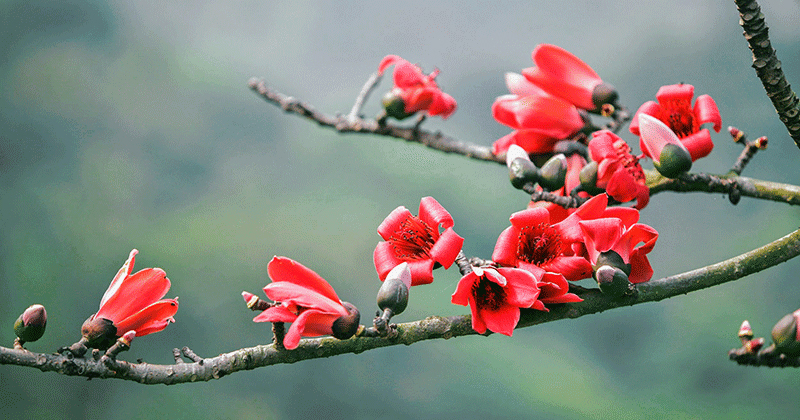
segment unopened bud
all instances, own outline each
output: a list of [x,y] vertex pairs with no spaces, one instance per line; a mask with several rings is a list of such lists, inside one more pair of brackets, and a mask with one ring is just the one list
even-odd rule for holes
[[670,143],[664,145],[660,155],[658,161],[654,161],[654,166],[659,173],[665,177],[670,178],[675,178],[691,169],[692,163],[691,156],[687,149],[676,144]]
[[761,150],[765,150],[767,148],[768,140],[766,136],[762,136],[758,138],[757,138],[754,143],[755,143],[756,147]]
[[728,129],[729,133],[732,137],[734,142],[737,143],[744,143],[745,141],[745,136],[744,132],[743,132],[737,128],[729,125]]
[[551,191],[558,190],[564,186],[567,169],[567,162],[566,157],[562,154],[556,154],[547,161],[540,169],[540,174],[539,185],[546,190]]
[[406,113],[404,100],[397,91],[392,90],[384,95],[382,102],[387,116],[390,116],[396,119],[401,120],[413,115],[415,113]]
[[[612,105],[617,102],[619,96],[616,90],[612,85],[605,83],[601,83],[594,87],[592,94],[592,101],[594,104],[597,111],[604,112],[603,105],[607,104]],[[613,111],[613,105],[611,111],[608,115],[602,114],[605,116],[610,116]],[[604,111],[608,111],[607,107]]]
[[117,329],[111,320],[104,318],[96,318],[93,314],[84,322],[81,328],[81,334],[86,341],[85,346],[102,350],[107,349],[116,342]]
[[14,331],[17,337],[23,342],[32,342],[41,338],[45,331],[47,320],[47,314],[43,305],[35,304],[28,307],[17,319],[14,325]]
[[594,161],[591,161],[582,168],[579,174],[579,179],[583,190],[592,195],[598,195],[604,191],[596,185],[597,181],[598,171],[598,163]]
[[596,271],[601,267],[605,265],[609,265],[613,267],[621,270],[628,276],[630,275],[632,267],[630,264],[626,264],[621,256],[617,252],[610,250],[600,253],[597,259],[596,264],[592,267]]
[[741,339],[745,339],[749,340],[753,338],[754,335],[750,325],[748,321],[744,320],[740,327],[738,334],[738,335]]
[[407,307],[409,295],[409,289],[411,285],[411,272],[408,263],[404,262],[393,268],[388,274],[377,294],[377,304],[381,310],[391,309],[393,316],[402,313]]
[[516,158],[508,164],[510,181],[513,187],[520,189],[527,183],[532,182],[537,182],[539,179],[539,171],[531,161],[531,159],[518,157]]
[[130,347],[132,340],[135,338],[136,334],[136,330],[132,330],[127,332],[117,339],[117,341],[126,346]]
[[335,338],[342,340],[352,337],[359,329],[360,318],[360,314],[357,308],[352,304],[348,302],[342,302],[343,307],[344,306],[348,313],[347,315],[340,317],[333,322],[331,329]]
[[603,265],[595,271],[594,276],[602,293],[614,297],[619,297],[628,292],[630,284],[628,277],[623,271],[618,268],[613,267],[609,265]]
[[776,323],[772,330],[772,338],[775,348],[778,353],[782,353],[788,356],[800,356],[800,341],[798,341],[798,317],[800,317],[800,309],[791,314],[786,315]]

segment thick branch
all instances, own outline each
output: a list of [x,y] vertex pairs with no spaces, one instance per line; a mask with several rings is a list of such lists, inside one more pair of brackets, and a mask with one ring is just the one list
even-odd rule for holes
[[753,54],[753,66],[780,118],[798,147],[800,147],[800,101],[789,85],[781,68],[781,63],[778,59],[769,39],[767,26],[759,5],[756,0],[735,0],[740,16],[740,24],[744,31],[744,35]]
[[730,194],[736,189],[736,194],[753,198],[782,202],[793,205],[800,205],[800,187],[793,185],[777,183],[738,176],[726,176],[703,174],[686,174],[676,179],[670,179],[660,176],[654,171],[646,171],[651,195],[664,191],[685,192],[701,192]]
[[[289,351],[277,348],[273,345],[264,345],[242,349],[192,363],[179,363],[172,365],[157,365],[142,363],[113,362],[110,367],[94,358],[80,359],[55,354],[37,354],[26,351],[0,347],[0,363],[34,367],[43,371],[53,371],[68,375],[91,377],[125,379],[147,384],[174,384],[217,379],[234,372],[277,364],[292,363],[307,359],[328,357],[346,353],[357,353],[383,347],[401,344],[409,345],[420,341],[478,334],[471,328],[471,319],[469,315],[448,317],[430,317],[422,320],[397,325],[397,335],[392,337],[355,337],[348,340],[339,340],[332,338],[303,339],[297,349]],[[717,264],[680,274],[636,285],[633,295],[617,299],[604,295],[597,290],[589,290],[581,296],[584,302],[553,306],[548,312],[523,309],[518,328],[569,318],[574,318],[615,308],[662,300],[735,280],[784,262],[800,254],[800,229],[767,245]]]

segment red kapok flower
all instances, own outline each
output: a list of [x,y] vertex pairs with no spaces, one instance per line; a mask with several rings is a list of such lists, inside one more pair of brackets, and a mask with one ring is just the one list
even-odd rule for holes
[[591,220],[585,220],[578,222],[583,233],[584,241],[589,259],[593,265],[597,264],[598,258],[602,253],[612,251],[621,257],[622,261],[631,267],[617,267],[628,273],[628,280],[632,283],[639,283],[648,281],[653,276],[653,270],[646,255],[652,250],[658,237],[658,232],[650,226],[638,223],[630,225],[618,218],[609,217]]
[[573,104],[577,107],[590,111],[599,111],[604,104],[613,104],[619,98],[616,90],[610,85],[604,83],[594,70],[584,62],[569,52],[557,46],[548,44],[540,44],[533,50],[532,57],[535,67],[524,69],[522,73],[529,81],[538,86],[552,95],[559,97]]
[[109,348],[115,338],[134,330],[137,337],[143,336],[163,330],[170,322],[174,322],[174,316],[178,309],[178,299],[161,299],[168,291],[171,285],[164,271],[159,268],[148,268],[131,275],[138,250],[132,249],[127,260],[115,276],[102,298],[98,312],[84,322],[81,332],[88,341],[87,346],[102,349]]
[[510,268],[473,267],[473,271],[462,277],[451,299],[451,303],[464,306],[469,305],[472,313],[472,328],[481,335],[488,329],[494,332],[510,336],[520,319],[520,308],[530,308],[545,310],[543,303],[537,300],[539,293],[538,283],[533,274],[525,270]]
[[[656,97],[658,102],[648,101],[639,108],[631,122],[630,130],[633,134],[640,135],[640,124],[638,116],[642,114],[647,114],[657,118],[669,127],[677,136],[690,153],[693,161],[709,154],[713,148],[709,130],[701,128],[703,124],[712,123],[714,131],[719,132],[721,128],[721,117],[715,101],[708,95],[698,96],[692,108],[692,99],[694,95],[694,87],[688,84],[664,85],[658,90]],[[643,145],[642,150],[647,156],[653,157]]]
[[[566,157],[567,165],[567,171],[565,179],[565,185],[560,189],[550,192],[556,195],[565,196],[569,196],[572,190],[577,186],[581,184],[580,177],[581,170],[587,163],[585,159],[577,152]],[[546,201],[539,201],[535,202],[531,201],[528,205],[528,208],[544,208],[548,210],[550,214],[550,219],[551,223],[556,223],[566,218],[569,214],[573,213],[576,209],[566,209],[556,204]],[[582,191],[577,196],[587,198],[591,196],[587,193]]]
[[584,125],[584,121],[575,106],[561,99],[551,95],[531,83],[519,74],[506,73],[506,83],[511,94],[498,97],[492,107],[493,117],[500,123],[516,130],[493,143],[493,154],[498,155],[506,152],[509,146],[513,144],[519,145],[529,153],[552,153],[555,143],[566,138],[580,130]]
[[440,115],[444,118],[449,117],[456,109],[456,102],[450,95],[443,93],[434,80],[438,74],[438,69],[428,75],[423,74],[419,67],[396,55],[388,55],[382,59],[378,69],[379,76],[391,65],[395,65],[393,76],[394,86],[392,90],[384,99],[387,114],[398,119],[405,118],[419,111],[425,111],[431,116]]
[[589,144],[589,150],[592,160],[598,163],[597,178],[596,186],[603,189],[616,200],[622,203],[637,199],[636,209],[643,209],[649,201],[649,189],[645,184],[645,176],[638,159],[630,153],[631,149],[625,141],[610,131],[602,130],[593,133],[593,137]]
[[[460,250],[464,240],[452,228],[454,223],[450,214],[433,197],[425,197],[420,200],[419,217],[414,216],[403,206],[398,207],[387,216],[378,228],[378,233],[385,240],[377,245],[374,251],[374,261],[377,273],[382,282],[393,268],[403,262],[408,262],[412,276],[412,285],[428,284],[433,281],[432,271],[435,263],[449,269]],[[442,227],[443,233],[438,232]]]
[[546,209],[538,207],[516,212],[510,217],[511,225],[502,232],[498,238],[492,257],[493,261],[503,265],[521,268],[535,273],[539,270],[560,274],[569,280],[578,280],[589,277],[592,272],[590,263],[583,257],[575,255],[572,245],[582,241],[582,234],[577,223],[581,220],[602,217],[606,209],[608,198],[604,193],[589,200],[567,217],[557,223],[551,223],[551,216]]
[[[272,282],[263,288],[268,298],[281,303],[265,310],[254,318],[253,322],[288,322],[292,323],[283,340],[284,347],[291,350],[298,346],[301,336],[310,337],[329,335],[342,339],[351,338],[358,326],[359,317],[357,309],[351,304],[340,301],[333,288],[318,274],[290,258],[274,256],[268,265],[268,274]],[[341,330],[335,324],[338,322],[347,321]]]

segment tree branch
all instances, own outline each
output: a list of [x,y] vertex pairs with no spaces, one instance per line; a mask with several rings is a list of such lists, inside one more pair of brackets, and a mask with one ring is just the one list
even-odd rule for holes
[[[347,116],[336,115],[335,116],[319,112],[310,105],[271,89],[263,81],[256,79],[251,79],[248,86],[266,101],[278,106],[287,112],[295,114],[316,122],[321,126],[333,128],[341,133],[377,134],[406,140],[406,141],[419,143],[431,148],[448,153],[456,153],[479,160],[495,162],[505,164],[504,160],[492,153],[489,147],[463,142],[438,132],[434,133],[415,127],[402,127],[391,124],[381,124],[376,120],[372,119],[366,120],[352,112]],[[358,100],[352,109],[357,111],[360,107]],[[369,85],[371,78],[365,87]]]
[[740,24],[744,31],[744,36],[753,54],[753,67],[781,119],[795,143],[800,149],[800,101],[789,85],[781,68],[781,63],[778,59],[775,51],[771,44],[768,33],[769,29],[760,8],[756,0],[735,0],[740,16]]
[[[68,355],[32,353],[28,351],[0,347],[0,363],[32,367],[46,372],[51,371],[67,375],[95,378],[114,378],[134,381],[146,384],[176,384],[217,379],[232,373],[276,364],[293,363],[303,360],[328,357],[346,353],[359,353],[369,350],[401,344],[409,345],[424,340],[458,337],[477,334],[471,327],[471,316],[465,315],[449,317],[432,316],[422,320],[397,325],[397,335],[390,337],[356,337],[346,340],[330,338],[303,339],[295,350],[278,349],[274,344],[245,348],[211,358],[202,359],[192,363],[177,363],[173,365],[160,365],[109,360],[102,362],[97,357],[75,358]],[[800,255],[800,229],[765,246],[716,264],[684,273],[636,285],[632,294],[617,299],[604,295],[596,289],[591,289],[582,294],[583,302],[553,306],[549,312],[523,309],[517,329],[567,318],[575,318],[616,308],[661,300],[733,281],[781,263]]]

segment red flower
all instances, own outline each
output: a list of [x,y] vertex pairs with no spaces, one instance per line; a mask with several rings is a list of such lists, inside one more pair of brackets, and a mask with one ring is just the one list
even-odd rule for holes
[[521,75],[513,73],[506,73],[506,83],[511,94],[498,97],[492,107],[493,117],[500,123],[516,130],[493,143],[493,154],[498,155],[506,152],[509,146],[513,144],[519,145],[529,153],[552,153],[555,143],[566,138],[575,133],[584,126],[584,122],[578,110],[571,104],[561,99],[551,95],[524,79]]
[[[584,301],[580,297],[573,293],[569,293],[569,284],[564,276],[559,273],[545,272],[543,268],[533,267],[539,269],[534,271],[534,276],[538,276],[541,280],[537,284],[540,290],[539,300],[544,304],[554,304],[580,302]],[[548,311],[549,309],[544,309]]]
[[592,273],[591,266],[584,257],[575,255],[572,245],[583,240],[577,222],[581,220],[602,217],[608,201],[606,194],[601,194],[584,203],[579,209],[557,223],[552,223],[549,211],[540,207],[528,209],[514,213],[510,218],[511,226],[505,229],[498,238],[492,257],[493,261],[499,264],[521,268],[535,273],[539,270],[562,274],[567,280],[578,280],[589,277]]
[[[297,347],[301,336],[312,337],[335,334],[338,338],[349,338],[352,333],[344,337],[339,337],[333,330],[335,321],[357,314],[357,309],[349,303],[340,301],[333,288],[318,274],[290,258],[274,256],[268,265],[268,274],[272,282],[263,288],[268,298],[281,303],[265,310],[254,318],[253,322],[288,322],[292,323],[283,340],[284,347],[291,350]],[[356,317],[355,326],[359,321]]]
[[580,108],[591,111],[599,110],[601,106],[607,103],[613,104],[617,98],[617,94],[613,87],[604,83],[594,70],[581,60],[567,51],[554,45],[540,44],[533,50],[532,57],[535,67],[524,69],[522,74],[531,82],[552,95],[562,98]]
[[[433,281],[432,271],[435,263],[449,269],[460,250],[464,240],[452,228],[454,223],[450,214],[433,197],[425,197],[420,200],[419,216],[415,217],[403,206],[398,207],[387,216],[378,228],[378,232],[385,242],[379,242],[374,251],[374,264],[382,282],[394,267],[403,262],[408,262],[411,270],[413,285],[427,284]],[[439,232],[440,227],[444,232]]]
[[[630,130],[633,134],[640,135],[638,115],[644,113],[657,118],[669,127],[677,136],[690,153],[693,161],[709,154],[713,148],[713,143],[708,129],[700,129],[703,124],[712,123],[714,131],[719,132],[721,128],[721,117],[715,101],[708,95],[702,95],[697,98],[692,108],[692,100],[694,93],[694,87],[688,84],[664,85],[658,90],[656,97],[658,102],[650,101],[643,104],[637,111],[630,125]],[[653,157],[643,144],[641,148],[645,155]]]
[[653,271],[646,254],[652,250],[658,237],[658,232],[650,226],[638,223],[633,224],[618,218],[609,217],[591,220],[586,220],[578,222],[582,231],[589,260],[595,265],[601,253],[612,251],[619,255],[628,267],[617,267],[628,273],[628,280],[632,283],[639,283],[648,281],[653,276]]
[[[130,331],[135,331],[135,336],[140,337],[163,330],[170,322],[174,322],[174,316],[178,309],[178,299],[161,299],[168,291],[171,284],[164,271],[159,268],[148,268],[131,275],[138,250],[132,249],[127,260],[115,276],[102,298],[98,312],[87,320],[82,328],[85,336],[89,336],[92,347],[107,348],[114,341],[108,342],[112,331],[117,338]],[[112,323],[114,328],[107,327],[108,320]]]
[[[390,94],[402,100],[403,110],[390,115],[396,118],[401,119],[419,111],[427,111],[429,116],[441,115],[443,119],[449,117],[456,109],[456,101],[449,95],[441,91],[435,81],[438,71],[437,69],[429,75],[424,75],[419,67],[395,55],[388,55],[382,59],[377,73],[381,76],[387,67],[395,65],[393,76],[394,87]],[[387,113],[390,112],[386,101]]]
[[538,282],[532,273],[524,270],[512,268],[505,268],[473,267],[473,271],[463,276],[451,298],[451,303],[464,306],[469,305],[472,313],[472,328],[481,335],[488,329],[494,332],[510,336],[520,319],[520,308],[530,308],[545,310],[543,303],[537,300],[539,293]]
[[636,209],[643,209],[649,201],[649,189],[645,184],[645,176],[637,158],[631,155],[631,149],[625,141],[610,131],[602,130],[593,133],[593,137],[589,144],[589,150],[592,160],[598,163],[597,179],[596,186],[603,189],[616,200],[622,203],[637,199]]

